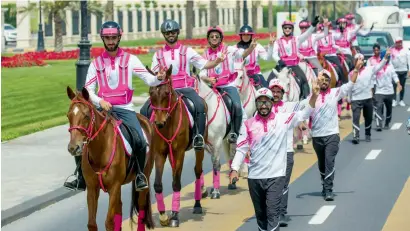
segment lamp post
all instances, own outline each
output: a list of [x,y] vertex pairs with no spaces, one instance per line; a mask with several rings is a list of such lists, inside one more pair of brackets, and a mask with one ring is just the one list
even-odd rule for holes
[[81,39],[79,43],[78,44],[79,49],[80,47],[80,52],[79,59],[76,63],[76,84],[77,90],[81,91],[85,84],[86,77],[90,63],[90,50],[91,44],[88,38],[87,12],[87,1],[85,0],[81,0]]
[[312,1],[312,19],[311,20],[313,21],[316,15],[316,1]]
[[289,21],[292,21],[291,12],[292,12],[291,1],[292,0],[289,0]]
[[248,25],[248,16],[247,1],[245,0],[243,2],[244,7],[243,8],[244,25]]
[[337,15],[336,8],[336,1],[333,1],[333,12],[334,14],[333,17],[335,21],[337,17],[336,13]]
[[39,2],[39,15],[40,19],[39,23],[38,36],[37,51],[40,51],[38,52],[44,51],[44,38],[42,22],[42,15],[41,0]]

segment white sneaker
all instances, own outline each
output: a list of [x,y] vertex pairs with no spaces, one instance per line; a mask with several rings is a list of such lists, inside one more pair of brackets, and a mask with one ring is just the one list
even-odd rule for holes
[[406,105],[402,99],[399,103],[400,106],[405,107]]
[[393,100],[392,106],[395,107],[397,106],[397,101],[395,100]]

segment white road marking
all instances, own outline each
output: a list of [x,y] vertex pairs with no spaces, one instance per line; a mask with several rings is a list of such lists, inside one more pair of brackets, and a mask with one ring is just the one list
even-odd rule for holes
[[410,107],[406,110],[409,112],[410,112]]
[[372,160],[376,159],[379,154],[380,154],[382,150],[371,150],[368,155],[367,155],[365,159],[368,160]]
[[78,107],[75,107],[73,111],[74,115],[76,115],[77,114],[79,110]]
[[397,130],[401,127],[402,123],[394,123],[391,128],[391,130]]
[[335,209],[336,205],[325,205],[320,208],[315,215],[315,216],[312,217],[308,224],[322,224],[332,212]]

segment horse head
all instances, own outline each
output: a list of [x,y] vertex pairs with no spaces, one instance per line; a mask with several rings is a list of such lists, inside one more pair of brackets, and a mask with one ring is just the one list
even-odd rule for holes
[[[172,74],[172,65],[166,70],[166,76],[162,83],[157,86],[149,88],[149,92],[151,104],[155,114],[155,124],[160,128],[164,127],[169,116],[171,112],[175,105],[173,103],[177,103],[177,93],[173,90],[171,74]],[[147,66],[146,68],[151,74],[155,75]]]
[[235,84],[237,88],[239,91],[240,95],[242,95],[241,93],[245,92],[247,90],[243,88],[246,87],[248,87],[250,82],[250,78],[247,76],[245,68],[245,60],[241,62],[235,62],[235,71],[237,71],[238,75],[236,79],[235,80]]
[[76,94],[68,85],[67,87],[67,93],[68,97],[71,101],[67,115],[69,122],[70,141],[68,145],[68,151],[74,156],[81,156],[82,153],[83,145],[89,141],[93,135],[92,133],[94,129],[93,127],[95,124],[95,114],[93,106],[89,100],[89,94],[86,88],[83,88],[81,92]]

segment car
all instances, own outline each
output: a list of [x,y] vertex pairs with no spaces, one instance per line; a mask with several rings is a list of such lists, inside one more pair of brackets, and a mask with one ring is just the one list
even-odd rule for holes
[[370,33],[365,36],[363,36],[359,34],[357,34],[357,40],[360,51],[364,56],[366,60],[372,56],[373,56],[373,46],[376,42],[380,45],[381,51],[386,50],[386,48],[389,48],[394,46],[394,41],[390,33],[385,31],[371,31]]
[[10,43],[16,43],[17,37],[17,31],[15,27],[9,24],[4,24],[4,37],[5,45],[6,45]]

